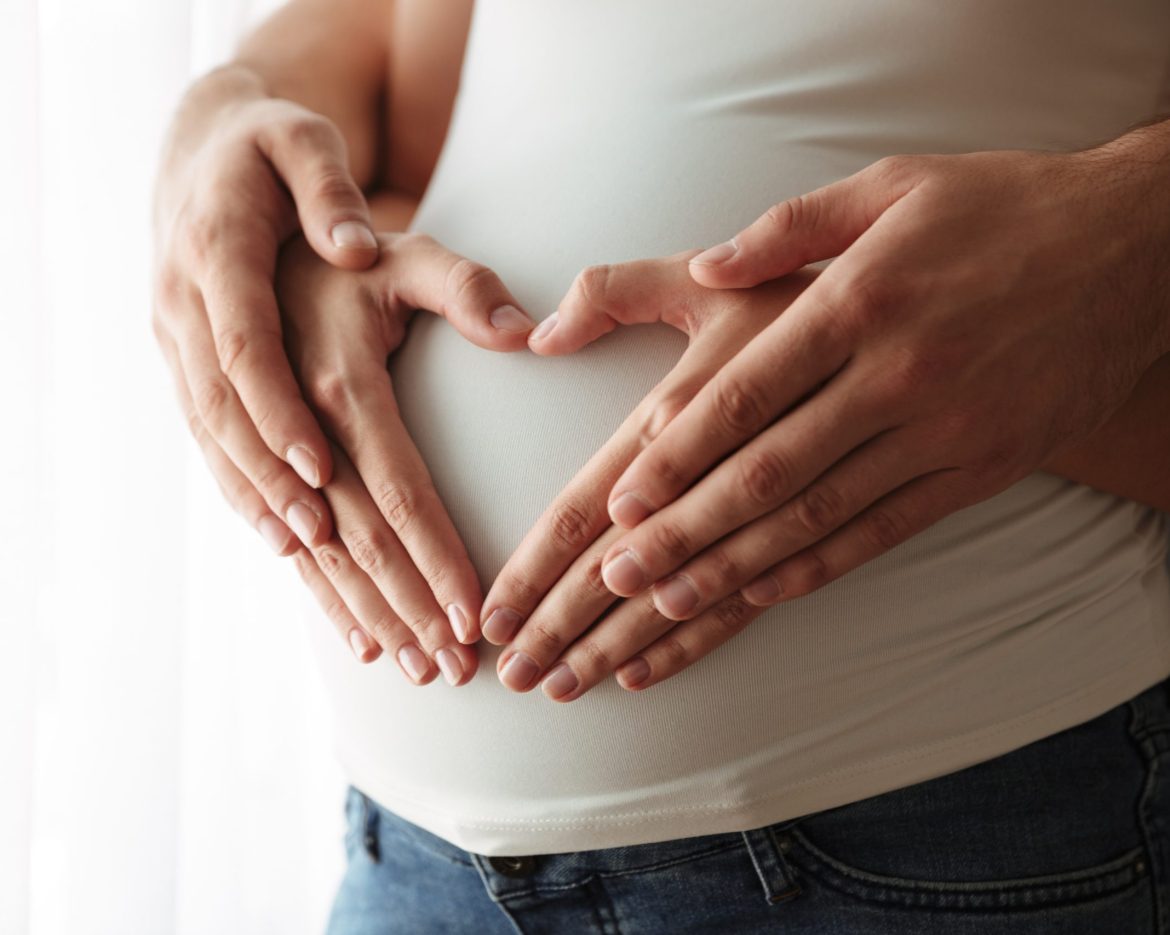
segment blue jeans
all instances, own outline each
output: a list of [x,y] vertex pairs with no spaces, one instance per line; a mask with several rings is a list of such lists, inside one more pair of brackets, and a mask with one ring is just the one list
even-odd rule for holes
[[345,800],[347,870],[334,902],[327,935],[466,933],[470,935],[577,935],[670,935],[773,932],[794,935],[966,935],[973,932],[1000,935],[1170,935],[1170,678],[1087,722],[954,773],[841,806],[743,832],[699,836],[633,846],[555,854],[489,858],[459,848],[382,808],[351,784]]

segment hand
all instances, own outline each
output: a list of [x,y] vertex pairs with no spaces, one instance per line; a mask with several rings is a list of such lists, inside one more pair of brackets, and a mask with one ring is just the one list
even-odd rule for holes
[[[561,701],[575,700],[641,650],[651,674],[639,680],[637,659],[620,669],[623,687],[641,689],[661,681],[726,641],[761,612],[734,595],[709,607],[705,613],[682,625],[661,615],[647,593],[624,601],[595,624],[616,599],[600,580],[601,557],[623,530],[611,525],[605,509],[607,493],[617,477],[722,366],[787,308],[816,275],[809,270],[746,290],[707,290],[692,282],[685,263],[696,251],[670,257],[587,269],[578,277],[547,329],[539,329],[528,339],[535,352],[552,356],[571,352],[621,324],[663,321],[689,335],[688,347],[675,367],[643,400],[537,521],[496,578],[484,603],[484,637],[496,645],[512,641],[496,662],[504,685],[524,692],[559,658],[544,685],[545,693]],[[570,687],[566,694],[558,694],[562,677]],[[557,676],[562,664],[571,675]]]
[[954,512],[1000,492],[1097,430],[1126,399],[1142,374],[1167,347],[1164,303],[1158,298],[1167,269],[1150,232],[1159,229],[1146,206],[1151,190],[1121,180],[1143,175],[1138,163],[1120,165],[1096,151],[1069,155],[1011,152],[887,159],[840,182],[774,207],[732,240],[691,260],[693,279],[715,289],[751,287],[818,259],[840,256],[790,308],[732,359],[619,477],[610,494],[609,515],[629,532],[616,538],[603,556],[602,579],[614,595],[632,595],[653,584],[654,604],[667,618],[688,620],[737,592],[756,607],[812,593]]
[[477,655],[465,645],[477,641],[481,586],[465,548],[439,498],[426,467],[400,419],[385,362],[405,337],[407,322],[415,309],[428,309],[446,318],[461,334],[480,347],[502,351],[523,349],[533,324],[495,274],[420,234],[381,234],[379,260],[368,271],[339,271],[320,259],[302,237],[296,237],[282,250],[276,282],[289,357],[310,404],[334,442],[335,477],[323,490],[336,519],[337,534],[298,560],[298,569],[343,636],[360,641],[354,652],[362,662],[377,657],[359,648],[364,635],[394,655],[408,676],[423,685],[434,675],[428,659],[434,658],[451,684],[461,684],[475,674]]
[[155,220],[154,333],[169,364],[186,420],[226,498],[280,555],[289,554],[298,546],[289,526],[305,545],[318,546],[329,539],[332,526],[326,503],[315,490],[331,477],[329,445],[296,385],[284,352],[272,283],[278,247],[301,223],[313,248],[328,262],[352,270],[370,265],[379,255],[364,197],[349,174],[343,137],[329,121],[289,101],[268,99],[251,81],[231,69],[221,69],[197,84],[184,100],[168,140],[156,189]]

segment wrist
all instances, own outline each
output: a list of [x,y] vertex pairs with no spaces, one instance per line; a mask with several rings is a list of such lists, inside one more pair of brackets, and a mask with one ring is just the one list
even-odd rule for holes
[[1127,252],[1135,261],[1131,268],[1139,281],[1148,282],[1148,288],[1142,290],[1145,299],[1135,311],[1142,316],[1141,327],[1148,338],[1151,361],[1170,354],[1170,119],[1135,129],[1105,144],[1073,155],[1085,164],[1090,186],[1110,200],[1109,210],[1118,220],[1110,234],[1128,242]]

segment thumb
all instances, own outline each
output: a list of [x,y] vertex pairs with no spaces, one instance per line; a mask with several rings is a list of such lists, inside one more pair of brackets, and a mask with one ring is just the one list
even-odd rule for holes
[[290,114],[282,120],[275,121],[257,136],[257,144],[290,190],[305,237],[316,253],[332,265],[348,269],[366,269],[378,258],[378,244],[374,234],[367,202],[350,171],[345,139],[331,120],[293,104]]
[[880,215],[914,186],[909,173],[891,171],[888,164],[896,160],[882,160],[867,168],[844,179],[774,205],[730,240],[706,250],[691,259],[689,267],[692,278],[701,285],[713,288],[745,288],[784,276],[810,263],[838,256],[865,232]]

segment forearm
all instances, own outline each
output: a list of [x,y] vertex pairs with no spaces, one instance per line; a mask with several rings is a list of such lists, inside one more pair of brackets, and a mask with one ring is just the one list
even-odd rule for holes
[[1158,359],[1145,373],[1128,400],[1104,425],[1075,447],[1059,454],[1041,466],[1044,471],[1170,512],[1170,354]]
[[376,183],[379,172],[379,141],[381,137],[381,99],[384,92],[389,31],[388,0],[294,0],[276,11],[245,38],[232,60],[198,79],[185,93],[172,123],[162,164],[164,174],[180,170],[187,157],[204,142],[220,122],[225,112],[237,104],[269,98],[289,99],[331,120],[345,139],[351,175],[362,188]]

